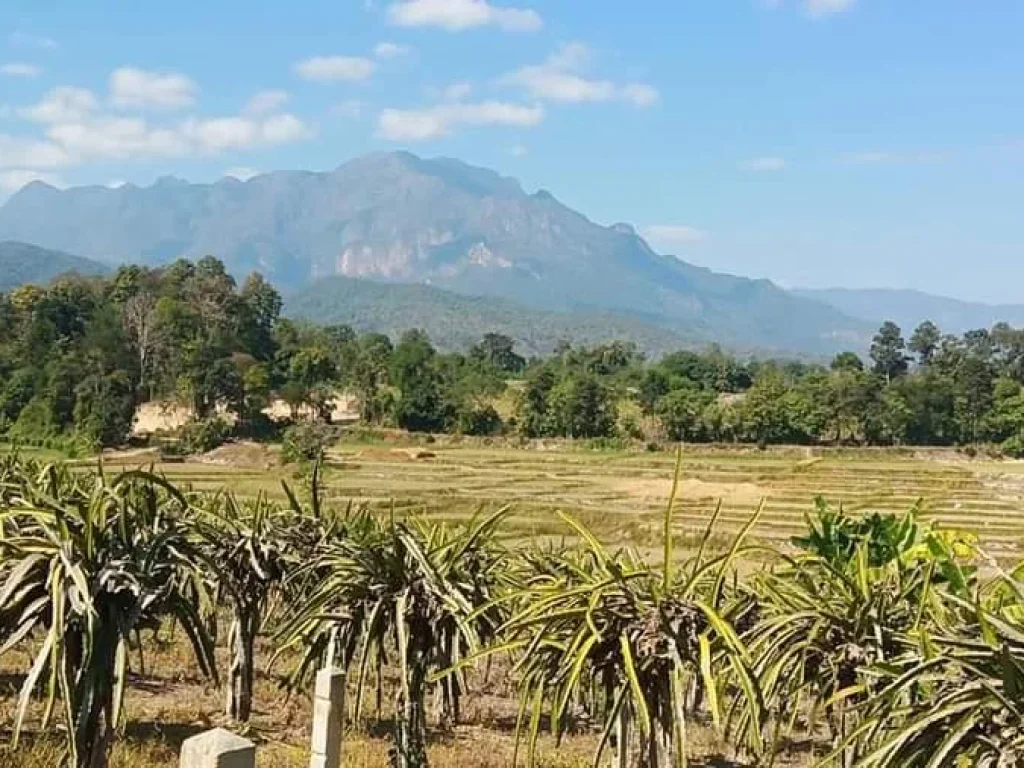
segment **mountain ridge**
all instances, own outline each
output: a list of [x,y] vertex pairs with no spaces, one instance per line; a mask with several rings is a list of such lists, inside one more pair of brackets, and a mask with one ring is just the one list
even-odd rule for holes
[[0,235],[115,261],[159,264],[181,256],[217,255],[236,276],[255,269],[283,288],[297,290],[323,277],[339,275],[403,283],[423,283],[464,295],[500,297],[544,311],[640,313],[685,337],[706,339],[733,346],[822,354],[863,344],[870,327],[830,306],[790,294],[771,282],[721,274],[654,251],[632,226],[597,224],[542,189],[529,194],[516,179],[451,158],[423,159],[406,151],[359,156],[328,172],[275,171],[243,181],[226,178],[206,185],[164,177],[148,187],[84,187],[61,190],[34,183],[13,196],[0,210]]
[[990,328],[997,323],[1005,322],[1017,327],[1024,326],[1024,304],[997,304],[959,299],[913,289],[883,288],[863,289],[829,288],[825,289],[794,289],[794,294],[831,305],[845,314],[875,323],[891,320],[897,323],[908,335],[921,321],[930,320],[947,333],[960,333],[980,328]]

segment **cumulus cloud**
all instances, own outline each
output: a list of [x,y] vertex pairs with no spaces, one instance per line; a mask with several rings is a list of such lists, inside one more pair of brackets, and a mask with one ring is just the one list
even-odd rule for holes
[[668,224],[660,225],[650,225],[642,230],[643,235],[656,249],[664,252],[687,247],[705,241],[709,235],[704,231],[688,225]]
[[86,89],[68,86],[59,86],[47,92],[39,102],[32,106],[19,109],[18,114],[25,119],[42,123],[66,123],[84,119],[99,109],[99,102],[93,93]]
[[94,159],[113,159],[126,160],[144,157],[170,157],[187,155],[190,151],[189,141],[178,130],[150,126],[145,119],[134,117],[100,117],[85,121],[72,122],[51,126],[47,132],[49,139],[64,149],[72,160],[79,162]]
[[0,168],[13,169],[53,169],[63,167],[70,164],[71,159],[66,151],[58,145],[49,141],[34,139],[29,139],[0,134]]
[[752,159],[742,164],[742,167],[746,170],[760,172],[777,172],[785,169],[787,164],[784,158],[775,156],[765,156]]
[[392,141],[422,141],[447,135],[460,126],[503,125],[525,127],[537,126],[543,119],[545,113],[540,105],[529,106],[496,101],[468,104],[458,103],[438,105],[430,108],[415,110],[386,109],[381,112],[378,123],[378,134]]
[[302,61],[295,65],[295,72],[304,79],[323,83],[340,82],[357,82],[366,80],[371,76],[377,67],[376,63],[367,58],[346,56],[317,56]]
[[388,6],[388,18],[393,24],[409,27],[436,27],[455,32],[477,27],[492,25],[510,31],[531,31],[539,29],[543,23],[539,14],[531,9],[493,5],[485,0],[404,0]]
[[0,200],[18,191],[25,186],[35,181],[42,181],[52,186],[59,187],[65,186],[65,182],[59,175],[24,169],[14,169],[0,172]]
[[40,75],[42,70],[39,66],[32,64],[21,62],[11,62],[0,66],[0,74],[11,77],[34,78]]
[[411,50],[410,46],[384,41],[377,44],[374,48],[374,55],[379,59],[391,59],[400,57],[409,54]]
[[262,119],[254,119],[243,117],[228,117],[200,120],[189,120],[182,124],[180,134],[191,143],[194,148],[202,153],[215,153],[230,149],[244,149],[288,143],[311,137],[313,130],[292,114],[281,114]]
[[193,105],[198,88],[191,79],[181,74],[148,71],[132,67],[124,67],[114,71],[110,78],[110,100],[115,106],[125,108],[147,108],[173,110]]
[[247,167],[233,167],[224,171],[224,177],[233,178],[244,182],[260,174],[261,172],[255,169]]
[[263,90],[253,95],[243,108],[243,114],[250,115],[261,115],[274,112],[286,103],[290,98],[288,92],[281,90]]
[[659,94],[656,88],[648,84],[640,83],[619,84],[610,80],[589,78],[582,73],[591,58],[590,49],[581,42],[565,43],[541,64],[523,67],[499,78],[499,84],[522,87],[530,98],[539,100],[577,103],[582,102],[601,102],[620,101],[640,107],[650,106],[658,100]]

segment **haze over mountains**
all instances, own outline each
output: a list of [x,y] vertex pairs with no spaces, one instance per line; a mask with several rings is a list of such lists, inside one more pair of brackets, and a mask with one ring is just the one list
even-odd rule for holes
[[364,155],[328,173],[285,171],[261,175],[244,182],[227,178],[213,184],[192,184],[168,177],[149,187],[84,187],[61,190],[35,182],[14,195],[0,210],[0,239],[20,240],[113,263],[130,261],[157,264],[182,256],[215,254],[237,275],[256,269],[284,288],[299,289],[320,278],[340,275],[406,283],[423,283],[468,295],[496,296],[547,311],[612,311],[697,341],[717,341],[737,347],[821,353],[861,343],[871,328],[831,307],[786,292],[770,282],[723,275],[656,252],[628,225],[600,226],[543,191],[528,195],[515,180],[452,159],[421,159],[407,152]]
[[1005,322],[1016,327],[1024,326],[1024,305],[1003,304],[999,305],[965,301],[912,290],[888,289],[852,289],[835,288],[816,290],[795,290],[795,294],[831,305],[847,315],[877,324],[885,320],[893,320],[908,334],[924,320],[932,320],[943,332],[959,334],[969,330],[992,327],[996,323]]

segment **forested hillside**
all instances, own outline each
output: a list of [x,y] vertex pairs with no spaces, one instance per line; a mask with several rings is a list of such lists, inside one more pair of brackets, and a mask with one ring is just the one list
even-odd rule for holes
[[25,283],[45,283],[61,274],[74,273],[81,275],[101,275],[110,271],[110,267],[96,261],[19,242],[0,242],[0,291],[7,291]]
[[451,351],[467,349],[487,333],[497,332],[513,338],[523,355],[549,355],[561,343],[567,341],[587,345],[599,344],[612,338],[632,342],[648,355],[657,357],[685,346],[695,346],[703,340],[686,337],[642,320],[610,312],[555,312],[529,308],[508,300],[460,295],[429,286],[377,282],[366,279],[335,277],[318,281],[308,288],[285,299],[285,315],[322,324],[345,324],[360,331],[377,332],[396,337],[409,328],[421,328],[439,348]]

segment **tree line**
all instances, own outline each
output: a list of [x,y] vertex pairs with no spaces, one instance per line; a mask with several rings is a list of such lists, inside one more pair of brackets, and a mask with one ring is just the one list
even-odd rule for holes
[[358,334],[348,326],[319,326],[283,318],[281,295],[255,272],[239,286],[218,259],[207,256],[195,262],[180,260],[159,269],[125,265],[109,278],[66,276],[47,286],[25,285],[0,295],[0,435],[18,441],[71,440],[94,446],[125,443],[137,408],[148,401],[187,403],[198,427],[220,425],[212,433],[270,436],[276,428],[264,412],[273,400],[286,402],[293,416],[328,422],[339,391],[356,395],[363,422],[425,432],[663,441],[888,445],[966,445],[994,442],[1010,455],[1024,455],[1024,332],[1003,324],[954,336],[925,321],[906,338],[899,327],[887,321],[875,336],[866,359],[851,351],[838,354],[829,364],[734,357],[715,347],[701,352],[681,350],[654,361],[646,360],[634,344],[616,341],[585,348],[563,342],[549,357],[524,359],[510,337],[491,332],[465,352],[440,352],[423,332],[413,329],[394,340],[383,334]]

